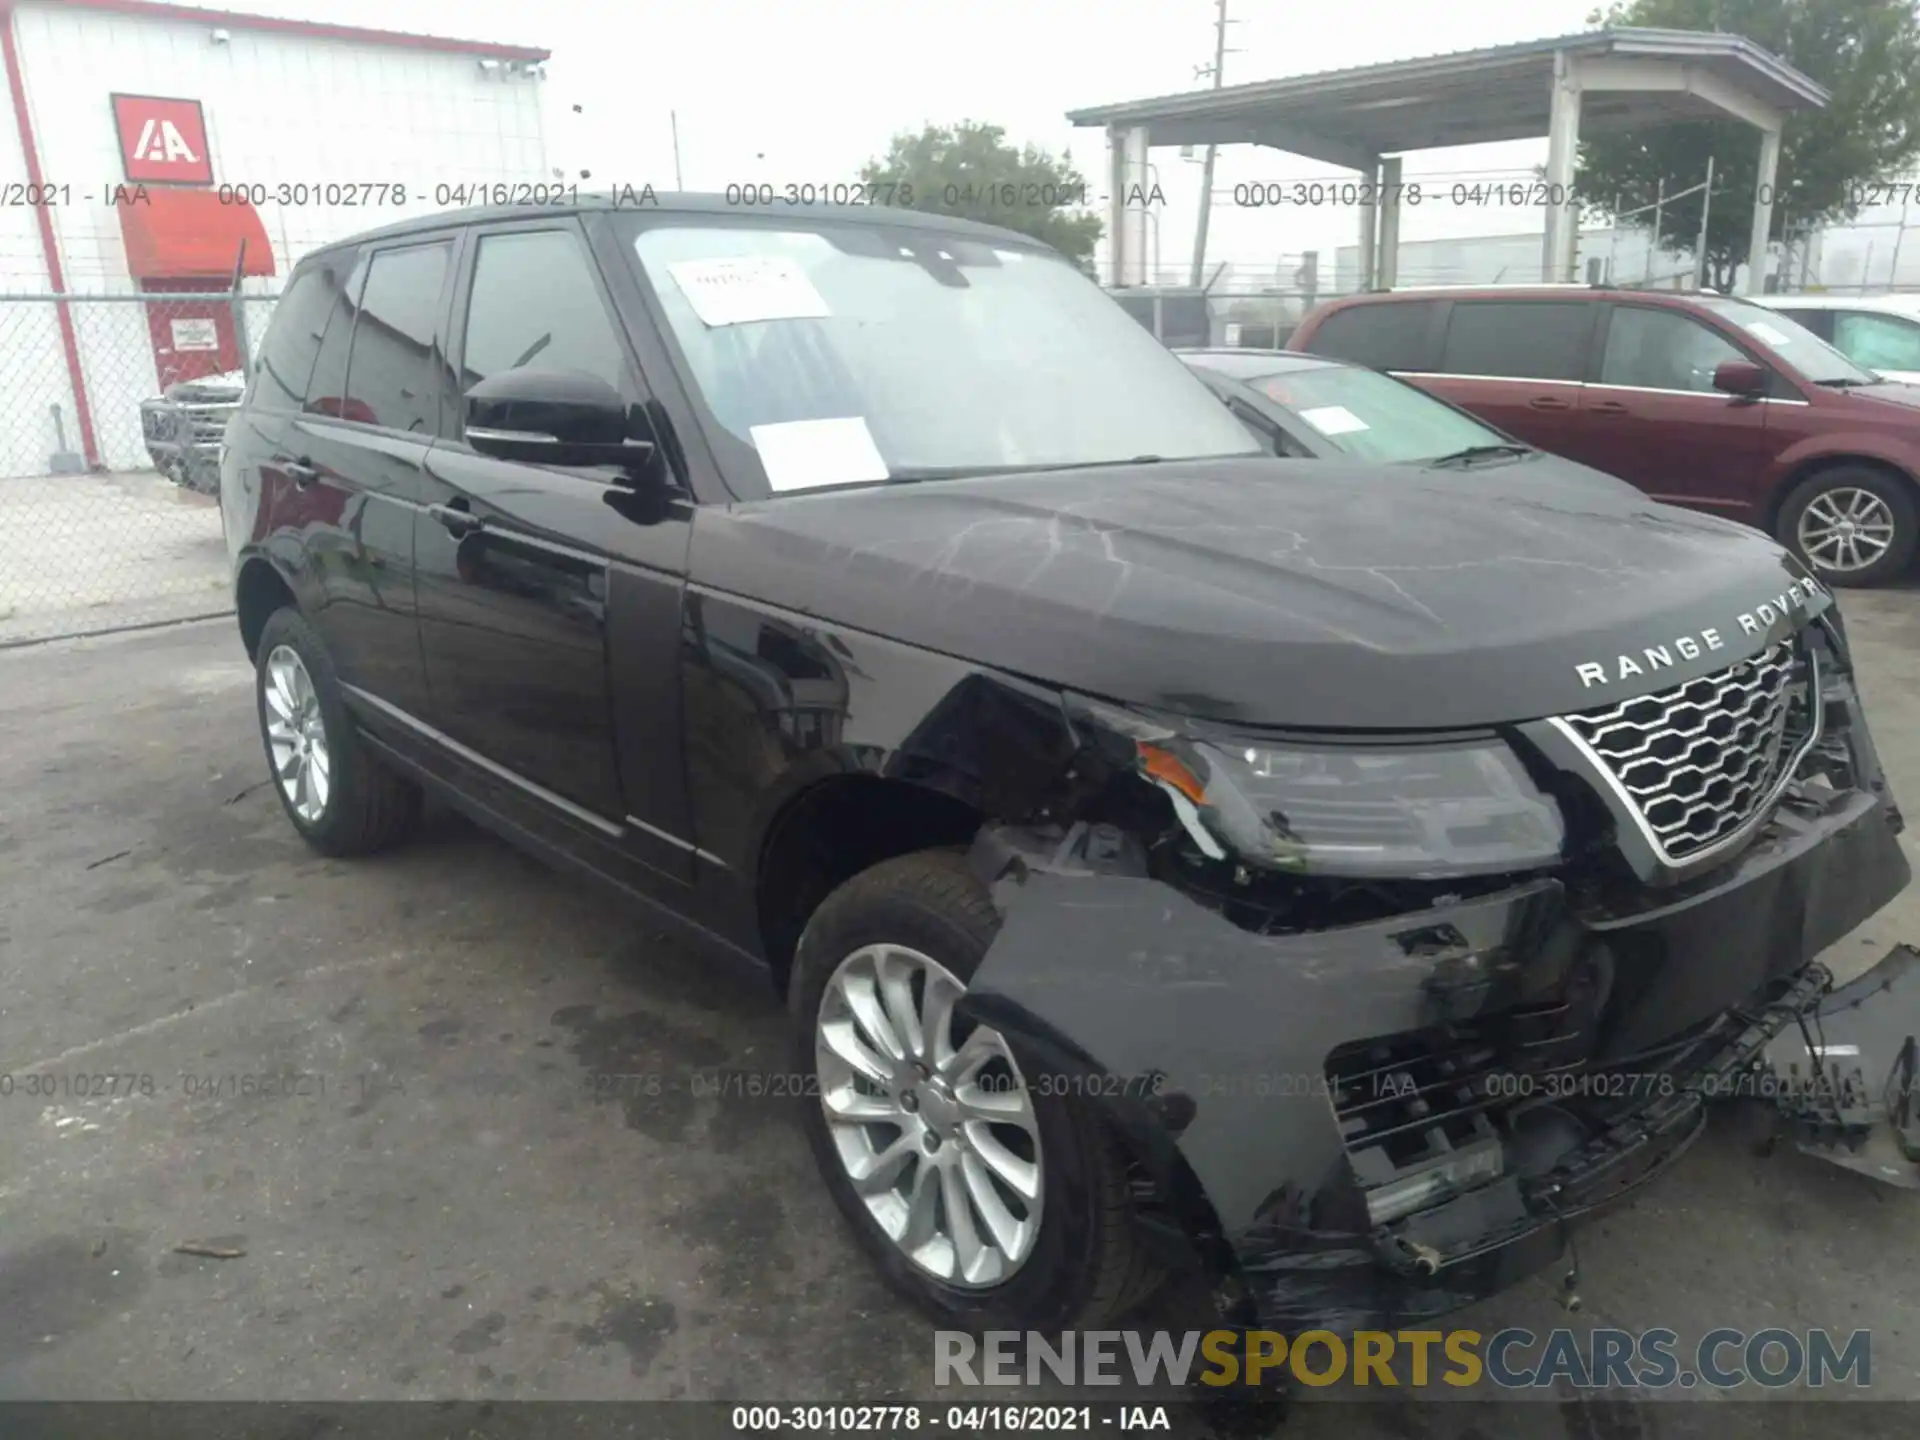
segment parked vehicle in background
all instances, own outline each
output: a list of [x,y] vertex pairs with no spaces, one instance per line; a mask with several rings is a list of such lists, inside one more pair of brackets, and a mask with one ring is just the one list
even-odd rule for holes
[[1905,383],[1920,383],[1920,295],[1893,294],[1874,296],[1813,294],[1755,296],[1757,302],[1787,315],[1858,364],[1887,378]]
[[1307,316],[1293,338],[1294,348],[1386,370],[1462,407],[1529,443],[1628,480],[1656,498],[1738,519],[1777,535],[1828,583],[1874,586],[1905,573],[1920,541],[1920,389],[1890,381],[1856,364],[1789,317],[1745,300],[1704,293],[1679,294],[1568,286],[1393,291],[1333,300]]
[[245,372],[237,371],[174,383],[160,396],[140,403],[143,439],[154,468],[178,485],[207,494],[218,493],[219,449],[226,425],[239,406],[245,387]]
[[1319,356],[1296,353],[1214,349],[1177,352],[1250,428],[1281,457],[1356,459],[1428,469],[1478,469],[1520,465],[1532,476],[1632,493],[1624,481],[1520,442],[1461,409],[1389,374]]
[[1837,995],[1815,954],[1883,906],[1910,878],[1832,595],[1766,536],[1604,483],[1559,486],[1529,461],[1436,472],[1353,458],[1275,459],[1191,372],[1058,255],[1015,233],[921,212],[817,206],[758,216],[716,197],[665,196],[654,206],[507,207],[424,216],[315,251],[289,277],[224,454],[220,504],[265,757],[291,826],[323,854],[359,855],[399,843],[432,791],[525,848],[607,884],[705,958],[761,961],[789,1007],[791,1050],[780,1068],[832,1200],[888,1282],[957,1329],[1094,1327],[1140,1306],[1170,1270],[1197,1276],[1215,1323],[1297,1330],[1423,1322],[1550,1264],[1575,1218],[1626,1194],[1683,1153],[1737,1077],[1845,1059],[1846,1115],[1817,1112],[1827,1152],[1892,1124],[1899,1039],[1920,1029],[1914,961],[1900,950]]

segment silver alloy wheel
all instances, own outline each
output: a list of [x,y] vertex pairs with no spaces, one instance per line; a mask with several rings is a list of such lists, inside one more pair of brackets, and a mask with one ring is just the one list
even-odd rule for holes
[[266,728],[270,759],[277,783],[291,808],[304,822],[317,823],[326,810],[330,789],[330,754],[316,690],[301,657],[290,646],[276,646],[265,661]]
[[965,984],[932,958],[904,946],[877,943],[848,954],[828,979],[816,1019],[816,1065],[824,1114],[833,1143],[850,1181],[881,1230],[922,1270],[949,1285],[984,1289],[1005,1282],[1030,1255],[1040,1232],[1044,1180],[1038,1127],[1028,1088],[1002,1035],[977,1026],[955,1046],[952,1014]]
[[1836,573],[1853,573],[1870,567],[1886,553],[1894,541],[1896,522],[1891,509],[1881,497],[1864,488],[1843,485],[1819,494],[1806,506],[1798,522],[1798,540],[1803,551],[1823,569]]

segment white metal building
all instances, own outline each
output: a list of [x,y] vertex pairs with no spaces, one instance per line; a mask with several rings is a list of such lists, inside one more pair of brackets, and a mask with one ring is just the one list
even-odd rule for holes
[[[533,185],[551,182],[542,112],[545,49],[387,32],[142,0],[0,0],[0,31],[11,101],[0,134],[0,291],[11,297],[136,295],[226,291],[242,267],[248,292],[276,293],[293,262],[315,245],[408,215],[470,202],[458,187],[479,182]],[[198,301],[0,300],[0,475],[44,474],[62,449],[112,469],[144,467],[137,402],[171,382],[232,369],[241,363],[230,307]]]
[[[1477,285],[1537,283],[1543,234],[1542,228],[1516,232],[1400,241],[1397,279],[1399,285]],[[1608,228],[1583,230],[1578,236],[1575,275],[1579,280],[1628,285],[1651,284],[1665,288],[1681,281],[1690,283],[1693,264],[1692,251],[1652,247],[1650,231]],[[1341,294],[1361,289],[1361,251],[1358,245],[1338,247],[1330,293]]]

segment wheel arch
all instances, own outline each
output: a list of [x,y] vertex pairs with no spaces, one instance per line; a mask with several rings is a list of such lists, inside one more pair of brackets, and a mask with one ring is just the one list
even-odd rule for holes
[[298,606],[296,594],[287,577],[264,555],[253,554],[243,562],[236,576],[234,591],[236,618],[242,641],[250,659],[256,654],[261,633],[269,617],[282,606]]
[[842,772],[815,779],[786,798],[763,831],[753,883],[755,921],[763,952],[777,990],[784,995],[800,935],[815,909],[839,885],[877,863],[917,851],[967,845],[978,832],[985,818],[978,808],[946,788],[859,771]]
[[1789,500],[1800,487],[1824,471],[1847,466],[1860,466],[1880,472],[1902,484],[1916,504],[1920,506],[1920,482],[1911,471],[1900,463],[1885,456],[1858,451],[1813,454],[1793,463],[1774,487],[1766,507],[1764,529],[1777,538],[1780,519]]

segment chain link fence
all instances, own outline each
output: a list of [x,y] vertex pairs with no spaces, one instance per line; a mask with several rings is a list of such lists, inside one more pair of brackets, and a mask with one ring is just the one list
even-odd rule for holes
[[217,497],[218,445],[248,364],[271,315],[274,296],[195,292],[134,294],[17,294],[0,297],[0,647],[221,614],[232,607]]

